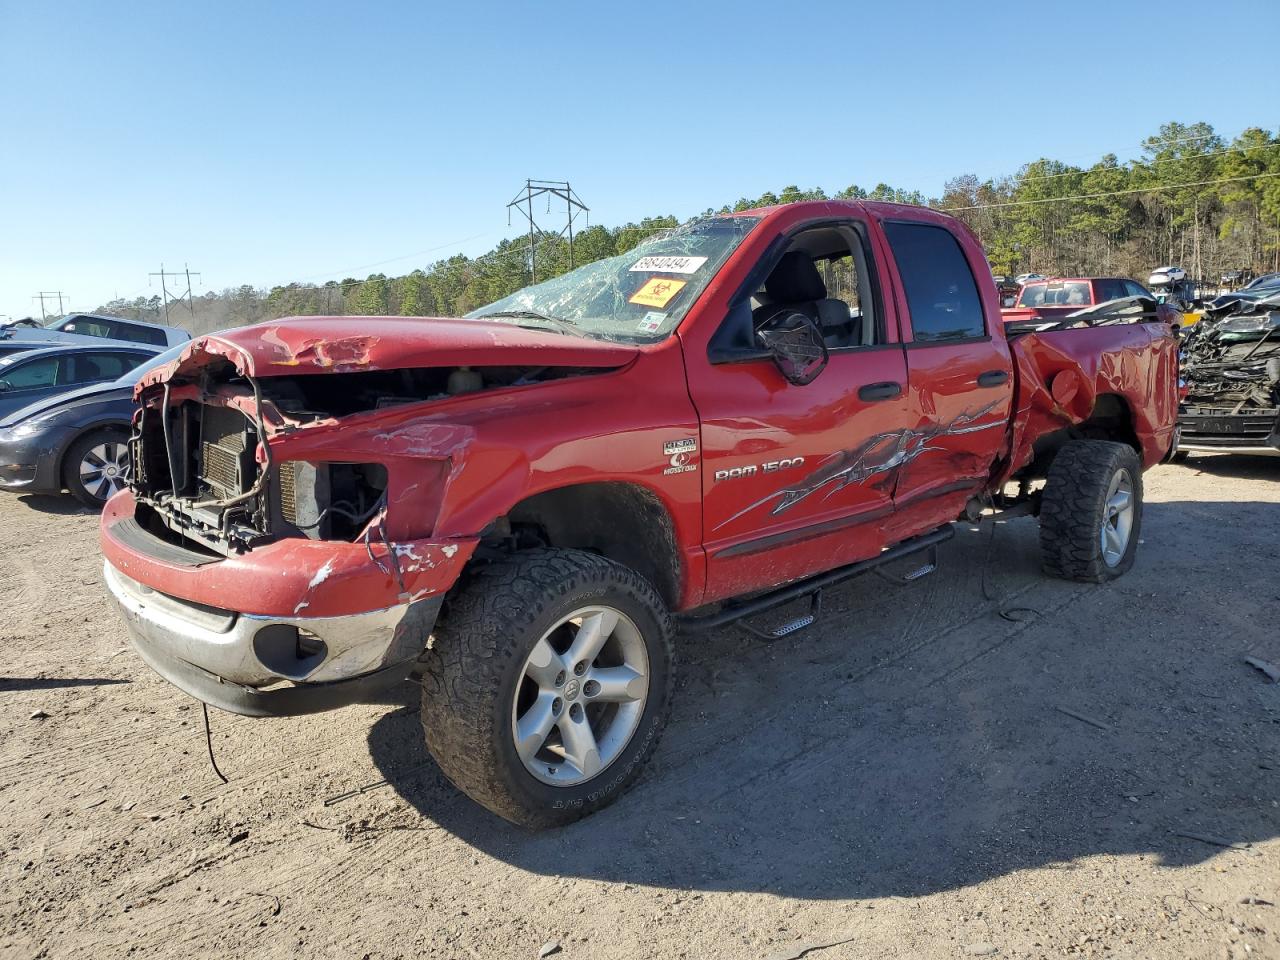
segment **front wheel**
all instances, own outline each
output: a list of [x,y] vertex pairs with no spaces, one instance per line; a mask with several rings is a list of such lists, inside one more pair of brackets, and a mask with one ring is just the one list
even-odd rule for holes
[[131,468],[128,437],[123,431],[108,428],[93,431],[79,438],[70,445],[64,458],[64,483],[70,493],[87,506],[100,509],[111,496],[127,484]]
[[1040,537],[1042,565],[1047,573],[1061,578],[1087,582],[1103,582],[1124,574],[1134,562],[1142,520],[1142,465],[1135,451],[1126,444],[1107,441],[1079,440],[1063,444],[1053,459],[1042,496],[1040,516]]
[[668,611],[652,586],[632,570],[592,554],[574,550],[535,550],[481,567],[450,602],[424,659],[422,719],[428,748],[447,777],[470,797],[509,821],[528,827],[549,827],[571,822],[609,804],[632,783],[655,748],[666,717],[672,689],[672,630]]

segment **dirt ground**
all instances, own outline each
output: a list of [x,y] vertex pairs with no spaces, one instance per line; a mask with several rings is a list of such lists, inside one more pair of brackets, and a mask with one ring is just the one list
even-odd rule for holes
[[1148,473],[1143,545],[1133,572],[1105,587],[1051,581],[1039,574],[1034,520],[956,531],[936,575],[898,589],[873,575],[828,593],[821,624],[771,648],[731,629],[683,647],[674,717],[650,769],[634,789],[609,810],[564,830],[529,835],[480,810],[446,783],[423,751],[414,686],[406,684],[386,701],[314,717],[269,721],[213,713],[213,747],[230,783],[223,786],[208,765],[199,707],[141,665],[104,597],[93,516],[58,498],[0,499],[0,922],[0,957],[481,957],[698,958],[813,958],[1037,956],[1280,958],[1280,819],[1280,688],[1243,662],[1246,655],[1280,662],[1280,461],[1205,456]]

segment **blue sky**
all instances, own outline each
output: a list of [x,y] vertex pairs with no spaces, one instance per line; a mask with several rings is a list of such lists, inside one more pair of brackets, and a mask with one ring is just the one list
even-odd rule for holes
[[[1222,135],[1280,123],[1280,84],[1272,67],[1280,10],[1269,2],[1127,4],[1086,0],[1069,3],[575,3],[121,3],[0,0],[0,318],[39,312],[32,293],[62,289],[76,309],[148,291],[148,271],[190,263],[206,289],[406,272],[452,252],[479,253],[520,230],[504,209],[527,177],[568,178],[591,209],[591,222],[612,225],[656,213],[689,214],[792,183],[833,189],[883,182],[936,194],[950,175],[1001,175],[1040,155],[1085,163],[1108,151],[1131,158],[1165,120],[1210,121]],[[1230,60],[1213,58],[1228,43]]]

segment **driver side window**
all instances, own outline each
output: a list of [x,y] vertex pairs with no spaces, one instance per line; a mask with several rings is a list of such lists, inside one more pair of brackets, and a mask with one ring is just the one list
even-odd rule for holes
[[817,323],[829,351],[870,346],[881,342],[870,289],[866,257],[860,234],[850,225],[816,228],[803,231],[793,237],[781,257],[751,297],[753,327],[757,330],[779,315],[802,314]]

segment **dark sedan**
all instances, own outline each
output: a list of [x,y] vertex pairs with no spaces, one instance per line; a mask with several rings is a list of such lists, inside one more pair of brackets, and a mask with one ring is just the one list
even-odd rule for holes
[[184,343],[161,354],[146,354],[145,361],[116,380],[53,395],[9,414],[0,421],[0,488],[16,492],[57,493],[66,488],[84,504],[98,508],[127,482],[130,466],[127,443],[134,407],[132,390],[144,372],[176,357],[186,347]]
[[80,386],[113,382],[160,353],[159,348],[140,345],[119,346],[103,344],[95,345],[58,346],[0,355],[0,416],[5,416],[44,399],[63,394]]

